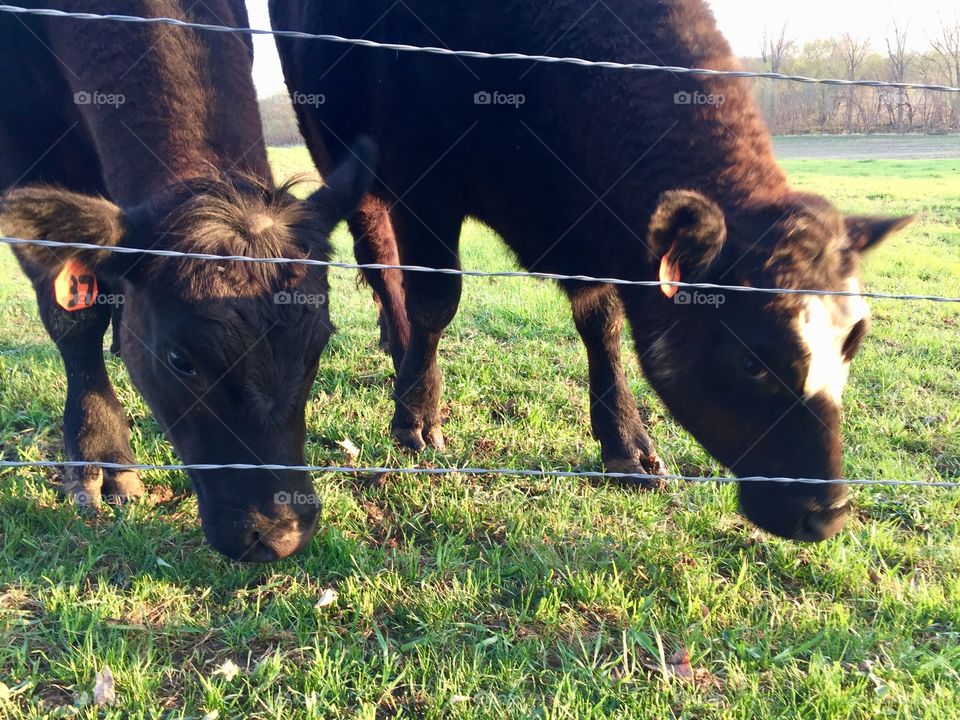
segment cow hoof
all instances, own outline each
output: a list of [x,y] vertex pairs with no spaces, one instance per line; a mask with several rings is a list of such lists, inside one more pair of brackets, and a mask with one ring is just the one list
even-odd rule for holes
[[395,427],[391,432],[396,442],[404,449],[416,453],[421,451],[427,446],[422,436],[422,428],[399,428]]
[[417,453],[429,447],[439,450],[445,449],[445,442],[439,426],[435,426],[428,428],[417,427],[411,428],[403,428],[395,427],[392,431],[393,437],[402,448]]
[[641,459],[611,459],[603,462],[608,472],[620,474],[633,475],[638,477],[626,478],[618,478],[617,481],[629,486],[647,490],[661,490],[666,488],[666,482],[659,477],[667,474],[666,466],[655,453]]
[[641,460],[641,465],[646,468],[648,473],[652,475],[663,476],[671,475],[667,466],[656,453],[650,453],[646,458]]
[[112,505],[121,505],[135,500],[145,495],[146,489],[138,473],[126,470],[108,470],[104,473],[102,492],[103,500]]
[[101,492],[103,481],[103,473],[100,468],[92,467],[74,468],[69,469],[63,483],[63,492],[82,512],[94,512],[101,506]]
[[439,425],[436,425],[423,431],[423,435],[426,445],[440,451],[445,450],[445,440]]

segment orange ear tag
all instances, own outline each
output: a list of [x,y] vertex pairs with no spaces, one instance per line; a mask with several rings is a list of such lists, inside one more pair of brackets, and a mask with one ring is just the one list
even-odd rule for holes
[[95,304],[98,293],[97,280],[91,269],[77,258],[70,258],[65,264],[56,278],[54,284],[56,301],[60,307],[69,312],[73,312],[90,308]]
[[680,268],[672,259],[669,253],[662,257],[659,273],[659,279],[661,283],[660,289],[666,298],[671,299],[677,294],[679,288],[665,283],[679,282],[681,278]]

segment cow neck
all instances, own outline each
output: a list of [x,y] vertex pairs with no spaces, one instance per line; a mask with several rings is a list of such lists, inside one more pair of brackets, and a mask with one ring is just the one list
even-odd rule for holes
[[[112,199],[123,205],[140,204],[161,188],[184,178],[229,171],[248,172],[270,181],[270,173],[252,77],[252,53],[249,45],[239,36],[199,32],[177,28],[116,23],[49,22],[47,30],[74,94],[87,93],[90,103],[76,103],[97,152],[104,180]],[[151,14],[187,17],[202,22],[245,23],[228,0],[210,0],[187,12],[181,0],[159,0],[152,4]]]

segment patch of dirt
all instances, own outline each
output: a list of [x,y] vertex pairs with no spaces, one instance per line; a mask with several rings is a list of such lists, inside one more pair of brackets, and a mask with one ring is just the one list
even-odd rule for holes
[[400,686],[395,688],[381,698],[377,707],[375,717],[379,720],[387,720],[400,717],[424,717],[429,707],[429,696],[421,690],[413,691],[406,687]]
[[474,454],[485,454],[492,453],[498,447],[494,441],[486,438],[482,438],[474,441]]
[[396,527],[392,520],[391,513],[372,502],[368,501],[361,504],[367,519],[367,527],[370,538],[381,547],[393,549],[399,547],[395,535]]
[[526,412],[519,405],[514,398],[510,398],[505,401],[493,403],[490,408],[490,416],[495,423],[500,425],[509,423],[516,420],[521,419],[526,416]]
[[72,705],[74,701],[74,696],[71,690],[67,686],[60,684],[56,681],[39,681],[35,687],[31,699],[32,703],[39,703],[42,707],[57,708],[67,705]]
[[151,485],[147,487],[147,496],[151,504],[158,505],[169,505],[173,506],[178,505],[190,496],[187,494],[175,494],[172,488],[167,485]]
[[45,609],[40,602],[19,588],[8,586],[0,590],[0,610],[9,611],[13,611],[31,617],[35,617],[43,614]]

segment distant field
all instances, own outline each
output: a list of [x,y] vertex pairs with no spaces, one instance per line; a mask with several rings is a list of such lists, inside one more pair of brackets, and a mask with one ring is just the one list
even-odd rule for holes
[[947,136],[895,135],[867,135],[863,136],[791,136],[774,138],[774,145],[779,158],[785,160],[800,158],[884,160],[899,159],[960,159],[960,135]]
[[[960,718],[960,492],[893,488],[856,489],[856,513],[845,533],[821,546],[800,546],[757,533],[737,515],[734,487],[675,485],[661,494],[639,494],[583,482],[495,477],[392,477],[379,481],[343,476],[317,478],[323,504],[321,530],[306,554],[264,569],[234,566],[205,545],[184,476],[151,473],[152,500],[89,520],[58,500],[47,471],[0,472],[0,717],[213,718],[385,718],[715,718],[724,720]],[[460,312],[442,347],[449,448],[423,458],[434,465],[599,470],[599,450],[590,435],[585,356],[561,296],[550,284],[528,280],[467,280]],[[846,473],[855,477],[960,481],[960,314],[956,305],[874,302],[875,329],[854,369],[845,405]],[[807,155],[784,163],[797,186],[824,193],[849,212],[918,213],[917,224],[866,263],[870,290],[960,296],[960,159],[830,160],[824,155],[865,152],[865,139],[778,140],[780,152]],[[323,465],[345,461],[336,441],[349,437],[361,450],[362,465],[409,463],[389,440],[391,366],[378,349],[374,305],[351,271],[333,272],[332,313],[339,330],[326,354],[308,410],[308,462]],[[61,409],[65,385],[59,358],[40,326],[31,293],[8,251],[0,249],[0,448],[6,459],[62,458]],[[630,376],[663,455],[673,468],[695,475],[725,474],[667,414],[630,359]],[[133,421],[134,448],[143,463],[177,461],[118,362],[110,369]],[[513,270],[513,262],[490,230],[471,222],[464,228],[464,267]],[[109,711],[84,707],[103,664],[114,673],[119,704]],[[311,168],[303,148],[272,151],[278,177]],[[681,647],[690,651],[694,680],[674,678],[666,660]],[[342,229],[336,236],[337,258],[350,259],[348,237]],[[314,608],[326,587],[340,592],[333,607]],[[228,660],[240,668],[235,677],[217,671]]]

